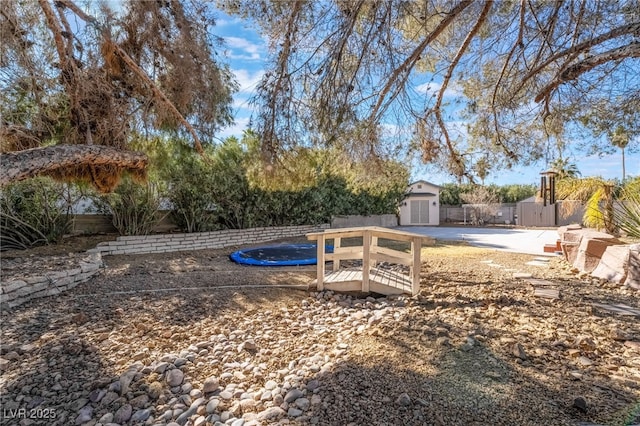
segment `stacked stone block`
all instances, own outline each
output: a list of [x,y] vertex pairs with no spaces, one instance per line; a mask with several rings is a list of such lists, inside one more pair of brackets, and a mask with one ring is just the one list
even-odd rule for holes
[[194,233],[165,234],[141,236],[126,236],[118,237],[116,241],[105,242],[101,243],[94,249],[89,250],[89,252],[98,252],[104,255],[137,254],[159,253],[208,249],[215,249],[233,246],[259,243],[284,238],[298,237],[310,232],[315,232],[330,228],[328,223],[319,225],[308,225],[277,227],[267,227]]
[[590,229],[583,229],[575,225],[558,228],[563,253],[566,261],[581,271],[589,273],[594,277],[617,283],[622,283],[629,287],[640,289],[640,244],[630,245],[625,245],[618,239],[608,234]]
[[31,276],[23,279],[17,280],[4,281],[0,282],[0,304],[3,309],[18,306],[32,299],[60,294],[62,292],[73,288],[79,284],[88,280],[102,268],[102,258],[100,253],[92,253],[87,258],[80,262],[79,266],[71,269],[53,272],[38,276]]

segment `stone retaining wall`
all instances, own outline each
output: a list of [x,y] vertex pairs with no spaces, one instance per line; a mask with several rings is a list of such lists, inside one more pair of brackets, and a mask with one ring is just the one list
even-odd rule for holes
[[89,252],[98,252],[104,255],[134,254],[157,253],[221,248],[238,245],[259,243],[281,238],[298,237],[310,232],[314,232],[330,228],[328,223],[318,225],[309,225],[274,227],[268,227],[193,233],[165,234],[141,236],[126,236],[118,237],[116,241],[105,242],[101,243],[94,249],[89,250]]
[[127,236],[119,237],[114,241],[100,243],[96,248],[88,250],[89,256],[81,262],[78,267],[66,270],[53,272],[40,276],[33,276],[20,280],[0,281],[0,307],[4,309],[14,307],[36,298],[58,294],[88,280],[97,272],[102,265],[102,255],[157,253],[222,248],[230,246],[259,243],[282,238],[298,237],[310,232],[314,232],[330,228],[328,224],[313,225],[255,228],[236,230],[228,230],[198,233],[167,234],[142,236]]
[[73,288],[79,284],[86,281],[98,272],[98,271],[103,264],[101,253],[91,253],[88,257],[79,262],[78,266],[74,268],[65,270],[52,272],[39,276],[31,276],[21,279],[0,282],[0,305],[3,309],[18,306],[32,299],[59,294],[62,292]]

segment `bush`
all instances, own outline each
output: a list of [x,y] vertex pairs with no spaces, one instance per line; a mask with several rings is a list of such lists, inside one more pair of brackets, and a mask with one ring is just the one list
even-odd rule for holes
[[626,234],[630,237],[636,238],[640,238],[640,178],[636,178],[625,185],[621,192],[620,197],[621,200],[618,208],[614,210],[614,219],[618,227]]
[[159,212],[161,199],[161,195],[157,184],[153,183],[138,184],[134,182],[129,178],[125,178],[116,189],[113,193],[100,196],[95,199],[98,209],[112,215],[112,223],[121,235],[148,235],[162,218]]
[[68,187],[49,178],[40,177],[8,185],[0,194],[0,248],[5,249],[25,249],[33,246],[58,242],[69,230],[72,222],[71,211],[71,203]]
[[203,232],[217,229],[221,226],[217,222],[213,200],[211,184],[212,171],[202,159],[193,154],[180,156],[181,160],[169,168],[169,190],[167,196],[173,207],[171,214],[174,221],[179,228],[185,232]]

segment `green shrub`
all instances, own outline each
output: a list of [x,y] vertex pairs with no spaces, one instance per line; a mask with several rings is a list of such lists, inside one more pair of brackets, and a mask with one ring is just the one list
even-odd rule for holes
[[71,211],[71,203],[68,187],[49,178],[41,177],[11,184],[4,188],[0,194],[0,248],[5,249],[25,249],[32,246],[58,242],[69,230],[72,222]]
[[185,232],[203,232],[217,229],[221,226],[217,222],[217,217],[214,211],[215,207],[213,200],[212,187],[212,171],[203,159],[193,154],[185,154],[180,157],[180,161],[171,166],[169,176],[169,190],[167,196],[173,207],[171,214],[174,221],[179,228]]
[[640,177],[628,182],[621,191],[619,207],[614,210],[614,219],[618,227],[629,236],[635,238],[640,238]]
[[150,182],[143,184],[134,183],[128,176],[120,184],[113,193],[99,196],[95,198],[98,209],[111,215],[113,225],[121,235],[148,235],[162,218],[159,211],[161,199],[161,195],[157,184]]

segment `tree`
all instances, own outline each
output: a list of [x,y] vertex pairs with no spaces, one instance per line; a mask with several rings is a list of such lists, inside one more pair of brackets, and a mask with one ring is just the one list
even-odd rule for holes
[[[618,229],[614,216],[614,202],[618,188],[615,182],[610,180],[605,180],[599,177],[590,177],[581,179],[569,178],[558,181],[556,188],[556,195],[558,199],[575,200],[583,202],[585,206],[585,212],[583,218],[584,225],[598,229],[603,229],[612,234],[616,233]],[[575,204],[568,203],[563,205],[570,209],[577,208]],[[569,215],[574,211],[568,211]]]
[[594,104],[590,111],[580,114],[580,121],[596,139],[588,147],[590,153],[605,154],[611,154],[616,149],[620,149],[622,162],[622,180],[626,180],[625,152],[637,152],[640,147],[640,98],[624,99],[617,98],[612,100],[602,101]]
[[60,178],[88,180],[102,192],[114,189],[121,173],[128,170],[143,176],[148,161],[144,153],[129,151],[131,131],[158,132],[156,131],[188,132],[196,149],[202,151],[201,137],[210,138],[219,127],[231,121],[230,109],[231,95],[236,86],[227,67],[216,58],[215,49],[220,43],[209,33],[214,22],[211,10],[198,2],[182,1],[122,3],[122,10],[116,13],[103,4],[99,9],[82,8],[70,0],[34,0],[25,2],[0,2],[0,29],[3,41],[0,52],[2,105],[0,131],[3,164],[0,184],[40,174],[47,174]]
[[[455,175],[473,178],[473,164],[485,154],[494,170],[537,161],[548,151],[549,136],[571,132],[579,115],[597,100],[608,100],[618,96],[627,101],[640,98],[640,43],[637,38],[640,22],[636,1],[595,2],[499,1],[399,0],[379,1],[361,0],[320,2],[264,0],[248,1],[222,0],[226,11],[254,19],[270,42],[271,62],[257,91],[255,123],[265,152],[273,157],[298,144],[333,144],[338,135],[346,135],[356,152],[377,156],[390,149],[418,147],[424,161],[440,164]],[[393,141],[380,129],[391,122],[398,130]],[[466,129],[458,124],[461,119],[469,123]],[[409,138],[406,129],[414,129]]]
[[610,143],[621,150],[622,164],[622,180],[624,181],[626,177],[625,152],[625,150],[629,144],[630,140],[630,137],[627,131],[619,124],[615,129],[610,136]]
[[460,197],[465,204],[463,204],[470,208],[471,218],[471,223],[475,226],[483,224],[491,216],[495,216],[499,210],[500,204],[500,198],[495,192],[490,190],[485,186],[477,185],[471,191],[460,194]]
[[580,177],[581,173],[578,169],[575,163],[569,161],[568,157],[566,158],[559,157],[550,163],[550,169],[557,173],[557,179],[559,180],[567,178],[575,178]]

